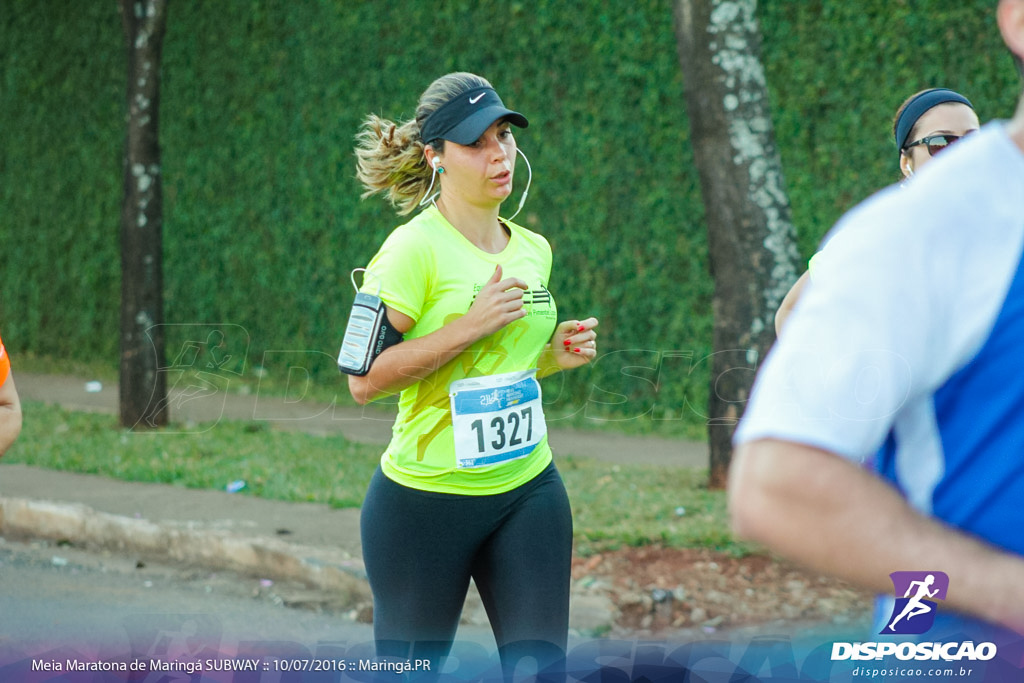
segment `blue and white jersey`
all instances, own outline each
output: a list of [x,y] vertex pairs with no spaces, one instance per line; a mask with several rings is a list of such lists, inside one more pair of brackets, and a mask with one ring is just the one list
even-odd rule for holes
[[739,443],[767,437],[809,444],[873,466],[896,485],[914,507],[1000,547],[1024,555],[1024,179],[1024,158],[1001,123],[994,123],[949,150],[902,187],[883,191],[850,213],[838,224],[831,242],[816,258],[815,274],[761,370],[735,440]]

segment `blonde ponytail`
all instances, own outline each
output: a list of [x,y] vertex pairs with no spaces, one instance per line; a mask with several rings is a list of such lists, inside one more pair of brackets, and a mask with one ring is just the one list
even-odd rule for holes
[[[424,154],[424,143],[420,136],[421,127],[428,117],[441,106],[456,96],[473,88],[491,85],[486,79],[471,73],[457,72],[437,78],[421,95],[414,119],[398,124],[372,114],[365,119],[356,139],[357,177],[364,187],[363,198],[380,193],[384,194],[400,215],[406,215],[416,209],[427,192],[433,171],[427,164]],[[436,140],[431,145],[437,153],[443,152],[444,140]]]
[[424,146],[419,137],[419,126],[413,119],[400,125],[371,114],[365,120],[362,128],[356,137],[357,177],[364,187],[363,198],[382,192],[400,215],[408,214],[416,208],[426,191],[431,172],[427,165],[423,152]]

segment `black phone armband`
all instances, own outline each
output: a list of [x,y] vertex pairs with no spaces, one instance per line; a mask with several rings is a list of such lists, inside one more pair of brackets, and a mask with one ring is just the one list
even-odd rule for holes
[[[384,350],[403,341],[403,334],[393,327],[388,319],[385,306],[379,295],[380,289],[377,295],[359,292],[358,287],[347,324],[337,362],[340,371],[350,375],[363,376],[368,373],[373,362]],[[362,269],[357,269],[352,272],[354,286],[354,272]]]

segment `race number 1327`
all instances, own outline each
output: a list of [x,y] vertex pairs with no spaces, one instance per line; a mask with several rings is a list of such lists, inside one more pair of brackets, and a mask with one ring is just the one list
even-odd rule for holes
[[469,378],[452,383],[451,391],[452,422],[458,468],[469,468],[495,464],[524,457],[530,454],[546,433],[540,388],[532,370],[491,376]]
[[504,416],[500,415],[493,417],[486,427],[484,419],[478,419],[471,422],[470,426],[477,439],[477,451],[482,454],[486,451],[485,440],[489,440],[490,447],[495,450],[501,450],[507,446],[514,447],[532,440],[533,430],[533,413],[531,407],[525,407],[518,411],[513,411]]

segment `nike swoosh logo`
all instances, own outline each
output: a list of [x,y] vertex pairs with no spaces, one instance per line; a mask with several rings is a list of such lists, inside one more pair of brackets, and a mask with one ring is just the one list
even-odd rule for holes
[[481,100],[484,97],[485,93],[480,93],[476,96],[470,98],[469,101],[471,104],[475,104]]

